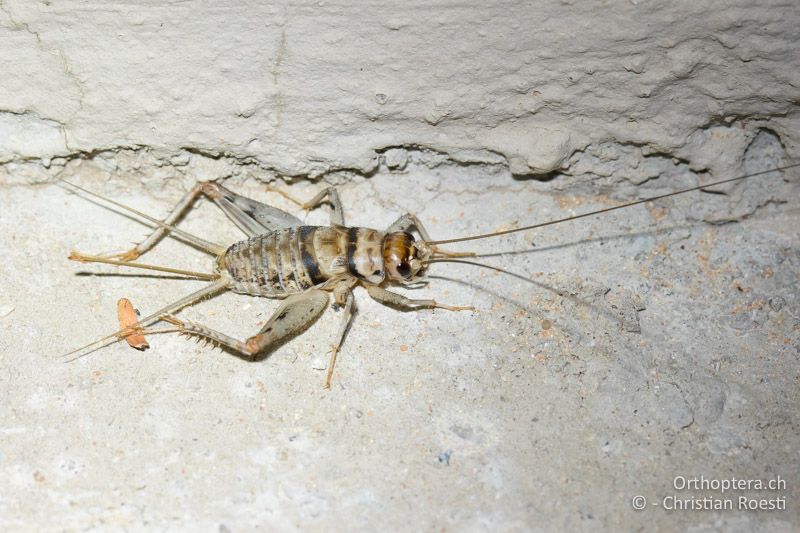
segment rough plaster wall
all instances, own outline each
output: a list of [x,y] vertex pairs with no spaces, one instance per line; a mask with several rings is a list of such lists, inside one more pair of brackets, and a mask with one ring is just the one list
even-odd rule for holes
[[0,160],[63,156],[126,147],[146,147],[160,151],[163,161],[184,149],[225,156],[291,175],[315,175],[341,168],[370,173],[377,165],[376,153],[394,146],[426,147],[466,161],[507,161],[514,174],[545,173],[561,167],[574,152],[604,141],[637,145],[704,166],[708,155],[696,132],[717,124],[735,123],[749,130],[763,124],[776,131],[792,155],[797,152],[800,61],[796,49],[800,28],[795,2],[597,2],[523,2],[471,7],[462,3],[417,3],[398,10],[370,2],[267,5],[245,2],[97,4],[5,0],[0,8],[0,48],[4,51],[3,82],[0,86]]
[[[541,287],[456,265],[438,269],[425,294],[479,308],[475,315],[387,310],[357,292],[359,314],[342,353],[333,392],[320,392],[327,350],[339,316],[328,312],[316,326],[256,366],[170,335],[157,337],[144,355],[119,344],[68,366],[55,356],[112,328],[115,298],[128,295],[145,313],[194,289],[197,284],[121,275],[65,262],[68,250],[108,251],[142,238],[142,226],[49,184],[63,176],[152,213],[163,215],[196,180],[226,178],[231,188],[291,210],[295,207],[263,189],[263,182],[291,175],[294,195],[307,199],[322,186],[305,176],[340,185],[349,223],[384,227],[405,210],[417,213],[442,238],[556,217],[793,161],[797,156],[800,16],[793,2],[524,3],[472,8],[461,3],[385,8],[379,4],[105,3],[1,1],[0,6],[0,249],[6,253],[0,275],[0,347],[3,375],[0,523],[4,529],[156,528],[242,530],[261,528],[518,529],[796,529],[798,462],[798,270],[797,173],[725,187],[724,193],[689,196],[547,232],[506,237],[479,249],[523,252],[486,259],[546,285]],[[629,502],[636,493],[658,501],[678,474],[789,479],[789,511],[782,513],[634,513]],[[226,295],[185,312],[243,339],[270,315],[272,303]],[[186,228],[224,243],[241,237],[211,207],[201,206],[186,220]],[[209,259],[167,240],[146,260],[206,271]],[[326,223],[324,211],[309,214],[310,223]]]

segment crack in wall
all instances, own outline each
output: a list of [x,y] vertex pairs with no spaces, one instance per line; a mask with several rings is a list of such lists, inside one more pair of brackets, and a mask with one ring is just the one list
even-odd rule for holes
[[[16,160],[34,159],[41,162],[43,166],[48,167],[50,158],[42,154],[70,152],[66,140],[64,124],[58,120],[40,116],[39,114],[30,110],[17,111],[7,110],[0,110],[0,140],[0,165]],[[26,157],[22,154],[31,154]]]
[[74,118],[79,112],[83,110],[86,93],[82,82],[74,73],[69,59],[62,49],[56,46],[48,46],[41,37],[39,33],[32,29],[28,23],[17,20],[14,14],[4,1],[0,1],[0,11],[4,12],[12,24],[14,30],[26,32],[34,37],[38,49],[42,52],[55,55],[62,67],[63,73],[73,82],[78,92],[78,106],[70,115],[67,121],[60,121],[65,144],[69,151],[69,137],[66,123]]
[[[331,167],[315,173],[288,175],[252,156],[183,145],[178,151],[160,150],[145,145],[121,146],[74,152],[61,156],[17,159],[0,163],[0,171],[11,181],[35,183],[51,182],[85,164],[96,167],[109,174],[125,174],[142,178],[209,180],[230,178],[253,179],[266,183],[281,179],[288,182],[299,180],[325,181],[338,184],[357,178],[369,178],[379,172],[402,173],[408,164],[433,168],[444,165],[468,168],[478,166],[497,172],[506,172],[519,183],[528,180],[549,182],[546,188],[581,196],[611,195],[616,201],[651,196],[653,191],[693,186],[701,183],[703,174],[715,174],[710,170],[716,165],[692,159],[691,154],[669,153],[644,143],[626,142],[606,142],[586,146],[573,152],[562,169],[542,174],[512,174],[507,156],[495,150],[476,150],[466,154],[452,154],[420,144],[389,145],[375,150],[374,164],[366,168]],[[776,166],[785,160],[786,151],[778,134],[766,127],[748,132],[747,144],[734,144],[725,167],[753,172],[767,165]],[[761,208],[785,201],[770,190],[751,197],[727,196],[733,189],[725,189],[724,201],[731,202],[726,212],[734,213],[717,222],[736,220],[752,215]],[[719,211],[720,205],[712,205],[708,210],[686,214],[690,219],[711,221],[705,211]],[[714,128],[699,131],[694,139],[701,147],[706,138],[715,139]],[[64,123],[52,121],[53,126],[63,131]],[[438,194],[458,195],[458,191],[447,190]],[[148,172],[147,168],[158,168],[157,172]],[[736,210],[733,204],[741,204]]]

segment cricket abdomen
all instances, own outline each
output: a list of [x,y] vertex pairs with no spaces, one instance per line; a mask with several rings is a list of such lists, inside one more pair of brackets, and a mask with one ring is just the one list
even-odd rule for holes
[[301,292],[324,283],[333,278],[352,276],[369,283],[378,284],[384,280],[382,249],[383,233],[367,228],[300,226],[287,228],[253,237],[230,246],[222,258],[222,264],[232,278],[231,290],[238,293],[270,297],[282,297]]

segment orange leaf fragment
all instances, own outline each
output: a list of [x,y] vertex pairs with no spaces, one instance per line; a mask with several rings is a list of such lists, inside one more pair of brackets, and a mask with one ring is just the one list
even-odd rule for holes
[[[137,313],[132,304],[127,298],[120,298],[117,303],[117,310],[118,318],[121,329],[130,328],[136,324],[139,319]],[[146,340],[143,334],[142,328],[138,327],[134,327],[131,332],[125,338],[127,342],[131,347],[142,351],[149,348],[149,344]]]

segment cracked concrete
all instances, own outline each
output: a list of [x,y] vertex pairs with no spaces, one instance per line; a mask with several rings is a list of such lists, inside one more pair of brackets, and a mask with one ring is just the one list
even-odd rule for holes
[[[66,365],[58,355],[115,329],[116,300],[127,296],[144,314],[195,289],[198,283],[67,262],[69,250],[96,252],[124,249],[145,234],[144,226],[57,186],[64,178],[160,217],[199,180],[222,179],[230,188],[296,213],[296,208],[267,185],[306,199],[327,184],[339,186],[349,224],[383,228],[403,212],[414,212],[438,239],[513,228],[791,163],[798,157],[798,12],[791,2],[666,4],[514,3],[497,6],[411,4],[403,13],[366,2],[355,6],[200,2],[89,5],[71,0],[41,3],[0,1],[0,46],[5,52],[0,89],[0,287],[0,471],[0,527],[6,530],[164,529],[547,530],[793,530],[798,528],[800,327],[797,169],[547,228],[459,245],[519,277],[459,264],[434,265],[428,287],[407,293],[477,307],[476,313],[396,312],[356,292],[358,313],[338,362],[332,391],[322,391],[329,346],[340,316],[330,309],[311,329],[256,364],[173,335],[153,335],[144,354],[119,343]],[[786,497],[787,511],[633,511],[630,500],[638,493],[657,503],[672,493],[676,477],[787,479],[786,491],[747,492],[747,496]],[[181,313],[242,339],[255,332],[275,308],[269,300],[224,294]],[[199,203],[181,226],[220,243],[242,237],[212,206]],[[211,258],[167,239],[144,259],[206,272]],[[309,224],[327,224],[325,208],[303,215]],[[678,491],[679,497],[703,497],[703,491]]]

